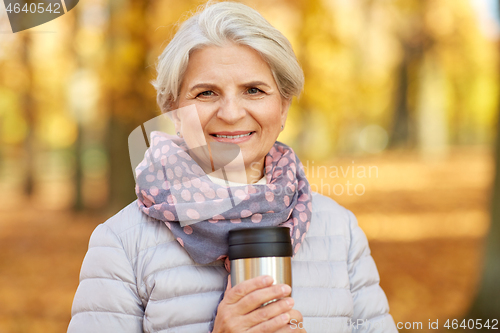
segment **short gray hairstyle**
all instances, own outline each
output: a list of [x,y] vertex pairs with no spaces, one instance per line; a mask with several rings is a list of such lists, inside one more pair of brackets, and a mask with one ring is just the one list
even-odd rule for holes
[[157,101],[162,112],[170,111],[174,102],[177,100],[182,80],[188,65],[189,56],[194,50],[203,48],[205,46],[224,46],[231,42],[250,47],[259,53],[268,64],[281,95],[285,99],[290,99],[294,96],[299,96],[303,88],[304,82],[304,75],[289,41],[280,31],[275,28],[257,11],[241,3],[227,1],[215,3],[211,1],[200,7],[196,13],[185,21],[159,57],[156,68],[157,72],[157,78],[151,82],[157,91]]

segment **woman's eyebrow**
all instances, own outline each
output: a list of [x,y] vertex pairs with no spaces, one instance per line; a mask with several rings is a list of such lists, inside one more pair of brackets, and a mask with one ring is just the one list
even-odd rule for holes
[[269,88],[272,88],[269,85],[261,81],[253,81],[246,83],[242,84],[242,86],[246,87],[253,86],[265,86]]
[[[216,84],[206,83],[200,83],[193,86],[188,90],[191,91],[192,91],[199,88],[208,89],[212,89],[217,88],[217,85]],[[265,86],[269,88],[271,88],[269,85],[262,81],[252,81],[250,82],[244,83],[239,86],[245,87],[256,86]]]

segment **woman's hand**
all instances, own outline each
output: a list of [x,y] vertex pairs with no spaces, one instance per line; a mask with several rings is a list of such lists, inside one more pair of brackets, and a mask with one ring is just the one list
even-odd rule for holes
[[299,333],[307,333],[305,329],[303,327],[303,319],[302,315],[298,310],[292,309],[287,313],[289,313],[291,318],[289,324],[276,332],[277,333],[290,333],[294,332]]
[[[292,297],[287,297],[291,292],[291,288],[287,284],[272,285],[273,281],[272,277],[268,276],[260,276],[240,283],[231,289],[230,280],[230,276],[228,276],[228,286],[225,292],[224,299],[220,302],[214,324],[213,333],[231,333],[235,332],[260,333],[293,332],[301,332],[300,330],[292,329],[290,323],[292,316],[297,320],[303,318],[298,311],[292,309],[294,303]],[[260,308],[261,305],[271,300],[283,298],[264,307]]]

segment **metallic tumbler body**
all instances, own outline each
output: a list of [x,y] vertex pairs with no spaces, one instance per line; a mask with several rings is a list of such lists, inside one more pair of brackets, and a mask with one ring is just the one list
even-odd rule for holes
[[292,284],[291,263],[291,257],[263,257],[259,258],[250,258],[231,260],[231,285],[233,286],[239,283],[252,278],[263,275],[268,275],[272,276],[274,280],[274,284],[288,284],[291,288]]

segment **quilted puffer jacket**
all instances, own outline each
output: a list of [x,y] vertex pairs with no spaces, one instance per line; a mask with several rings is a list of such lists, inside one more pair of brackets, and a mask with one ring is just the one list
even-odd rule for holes
[[[221,260],[203,266],[195,263],[175,239],[165,224],[142,213],[134,202],[96,228],[91,237],[89,247],[82,266],[79,285],[74,299],[68,333],[131,333],[146,332],[207,333],[210,321],[222,292],[227,272]],[[313,213],[309,230],[299,251],[292,259],[292,297],[295,302],[294,308],[300,311],[304,318],[303,323],[296,323],[295,327],[304,327],[308,333],[339,332],[370,332],[389,333],[398,332],[390,314],[387,299],[379,284],[379,276],[365,236],[352,213],[327,197],[315,193],[312,197]]]

